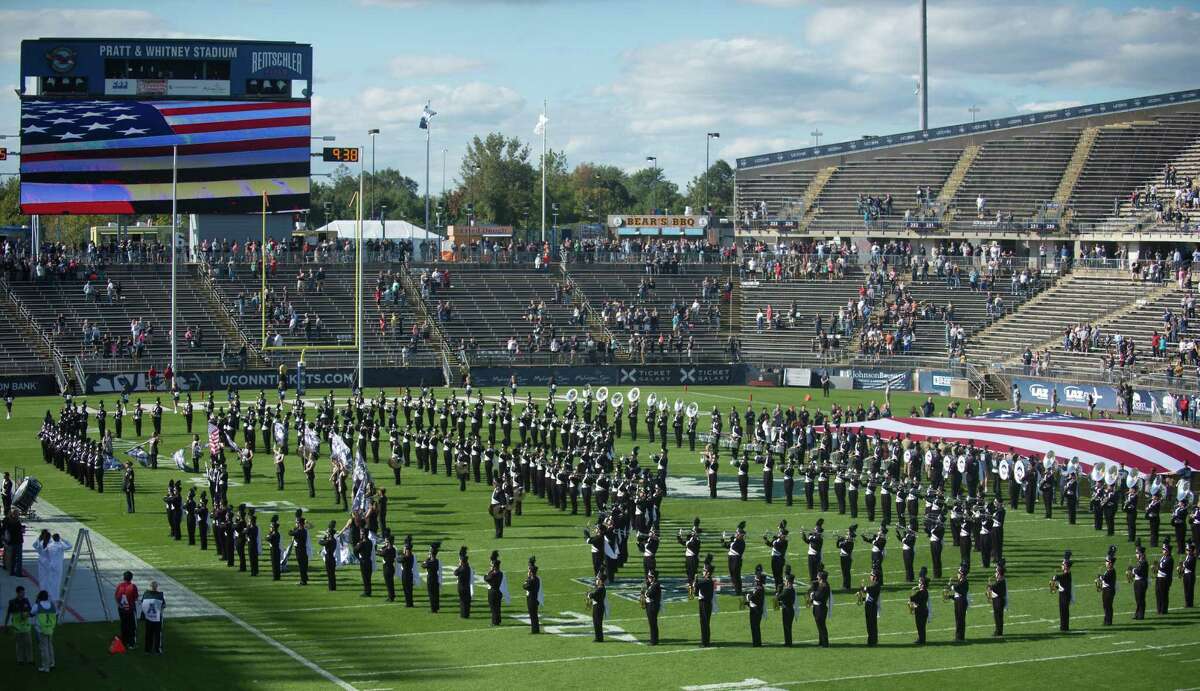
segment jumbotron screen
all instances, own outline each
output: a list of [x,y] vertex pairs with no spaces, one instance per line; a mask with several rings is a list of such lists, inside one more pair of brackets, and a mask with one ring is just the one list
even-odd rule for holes
[[177,147],[177,199],[179,213],[240,213],[261,211],[264,192],[269,212],[305,209],[309,204],[310,101],[202,101],[68,100],[28,98],[21,102],[21,209],[24,214],[127,214],[170,213],[172,200],[173,147]]

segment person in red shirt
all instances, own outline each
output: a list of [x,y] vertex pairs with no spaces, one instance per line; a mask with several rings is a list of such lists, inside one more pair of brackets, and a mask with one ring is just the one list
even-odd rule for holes
[[137,586],[132,582],[133,574],[126,570],[123,574],[123,581],[116,586],[115,595],[120,622],[120,636],[124,645],[129,649],[136,644],[136,615],[139,595]]
[[163,374],[165,386],[169,391],[171,389],[172,381],[174,377],[174,372],[170,364],[168,364]]
[[156,381],[158,373],[155,367],[151,365],[147,372],[147,389],[152,392],[156,390]]

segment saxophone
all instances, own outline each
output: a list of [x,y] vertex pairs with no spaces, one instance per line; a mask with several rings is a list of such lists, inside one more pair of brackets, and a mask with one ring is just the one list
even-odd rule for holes
[[860,588],[856,594],[856,605],[863,605],[866,599],[867,594],[866,591],[865,579],[860,580]]
[[639,601],[639,605],[641,609],[645,610],[647,607],[647,603],[646,601],[648,589],[647,585],[643,585],[643,586],[640,592]]
[[1104,578],[1104,574],[1098,574],[1094,580],[1094,585],[1097,592],[1102,592],[1104,588],[1104,584],[1103,580]]
[[954,598],[953,581],[948,581],[942,592],[942,599],[945,601],[949,601]]
[[994,599],[993,587],[996,583],[996,579],[993,575],[992,577],[990,577],[986,586],[985,587],[985,592],[987,596],[989,601]]

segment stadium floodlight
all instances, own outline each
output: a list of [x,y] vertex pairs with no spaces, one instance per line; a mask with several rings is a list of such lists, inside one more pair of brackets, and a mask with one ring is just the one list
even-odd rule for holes
[[337,136],[331,135],[325,135],[323,136],[310,137],[311,140],[316,141],[335,141]]
[[[367,130],[367,134],[370,136],[371,144],[372,168],[371,167],[372,179],[373,184],[376,171],[375,164],[375,142],[376,136],[382,131],[378,128],[372,128]],[[375,214],[375,208],[373,202],[372,190],[369,186],[367,189],[369,202],[368,207],[373,218]]]
[[708,132],[706,136],[706,162],[704,174],[705,186],[704,211],[707,215],[709,207],[709,190],[710,186],[709,175],[711,165],[710,162],[710,145],[713,138],[720,138],[720,132]]

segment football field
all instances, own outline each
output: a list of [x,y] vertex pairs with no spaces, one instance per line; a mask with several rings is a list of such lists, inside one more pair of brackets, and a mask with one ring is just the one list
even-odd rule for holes
[[[103,495],[90,491],[43,462],[36,433],[47,410],[57,415],[60,398],[17,398],[13,421],[0,421],[2,471],[21,467],[43,483],[41,499],[173,579],[206,606],[194,616],[172,618],[171,603],[184,597],[168,589],[165,656],[106,654],[117,623],[72,623],[59,627],[53,688],[110,689],[289,689],[502,688],[739,689],[816,687],[981,688],[1188,688],[1200,684],[1200,614],[1184,607],[1182,585],[1175,579],[1168,616],[1154,615],[1152,590],[1146,620],[1132,622],[1133,597],[1123,571],[1133,560],[1133,545],[1126,541],[1122,514],[1114,537],[1093,530],[1089,513],[1072,527],[1058,505],[1052,519],[1010,508],[1004,532],[1010,599],[1004,638],[992,638],[992,616],[983,593],[989,574],[974,554],[970,578],[972,596],[966,644],[953,643],[954,615],[940,593],[960,559],[947,534],[944,579],[930,583],[933,607],[928,646],[917,648],[898,541],[893,533],[886,561],[879,647],[867,648],[864,615],[853,594],[843,592],[832,534],[858,522],[860,535],[878,530],[861,509],[859,517],[806,509],[799,481],[795,506],[786,507],[779,489],[771,505],[760,498],[759,469],[751,466],[751,500],[738,501],[728,451],[722,452],[720,499],[708,498],[698,453],[670,444],[671,493],[664,502],[658,566],[665,587],[660,646],[650,647],[645,616],[635,600],[642,581],[640,560],[634,553],[609,590],[610,611],[605,643],[594,643],[585,598],[592,563],[582,532],[597,519],[558,511],[531,493],[502,539],[494,539],[487,486],[470,482],[462,493],[456,479],[405,468],[402,486],[395,487],[388,466],[368,464],[377,485],[389,490],[388,524],[398,541],[411,534],[418,559],[424,559],[431,541],[442,541],[442,565],[452,570],[459,547],[466,544],[479,577],[492,550],[499,550],[513,596],[500,627],[490,627],[483,585],[478,586],[470,619],[459,618],[452,576],[445,575],[441,613],[430,614],[424,588],[418,586],[415,608],[385,601],[381,573],[375,576],[374,597],[362,598],[358,567],[339,569],[337,592],[327,591],[322,563],[313,553],[308,587],[298,587],[294,563],[281,582],[272,582],[266,556],[258,578],[228,567],[210,551],[170,539],[162,501],[169,479],[204,488],[205,478],[176,470],[169,455],[189,442],[181,415],[172,414],[169,396],[164,396],[164,435],[158,470],[137,468],[137,514],[126,514],[118,471],[108,472]],[[747,522],[746,575],[759,563],[770,571],[769,549],[761,537],[785,518],[793,535],[788,557],[803,593],[807,572],[801,529],[825,518],[825,559],[835,590],[829,649],[819,649],[809,609],[797,610],[794,648],[783,648],[779,611],[771,611],[763,625],[764,648],[751,648],[748,615],[725,587],[713,623],[713,648],[700,648],[697,609],[683,585],[683,550],[674,537],[698,516],[703,528],[703,553],[712,553],[718,579],[728,577],[720,533]],[[259,449],[249,486],[231,458],[230,503],[256,506],[263,531],[275,512],[286,529],[296,508],[303,508],[316,532],[347,517],[329,488],[329,446],[324,445],[317,469],[317,497],[307,497],[293,433],[284,492],[276,489],[272,461]],[[882,402],[882,392],[836,392],[824,399],[818,390],[737,387],[643,388],[641,393],[700,405],[699,432],[707,432],[713,404],[726,416],[730,407],[800,405],[810,393],[809,409]],[[1047,586],[1066,549],[1074,552],[1076,597],[1070,634],[1058,632],[1057,599]],[[1117,545],[1119,582],[1114,626],[1102,627],[1099,595],[1092,585],[1110,544]],[[530,635],[521,587],[529,556],[536,556],[545,591],[541,635]],[[656,446],[646,441],[644,419],[635,443],[626,425],[616,453],[640,446],[643,466]],[[900,416],[925,399],[921,394],[892,393],[892,406]],[[869,545],[860,541],[855,552],[855,588],[869,567]],[[142,439],[134,440],[132,418],[124,420],[125,441],[144,441],[151,431],[147,412]],[[928,539],[917,542],[916,566],[929,564]],[[0,636],[0,661],[12,660],[11,638]],[[21,685],[37,676],[28,666],[8,678]],[[204,417],[198,395],[194,430],[204,438]],[[5,579],[3,597],[11,597],[12,579]],[[950,399],[934,398],[940,415]],[[545,389],[531,389],[534,399],[545,399]],[[89,396],[86,405],[95,409],[101,396]],[[243,392],[245,407],[258,392]],[[142,591],[149,583],[134,571]],[[518,392],[518,413],[527,392]],[[314,401],[326,391],[308,391]]]

